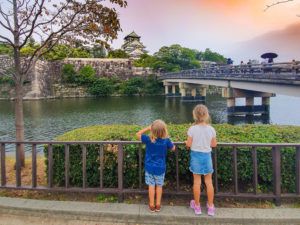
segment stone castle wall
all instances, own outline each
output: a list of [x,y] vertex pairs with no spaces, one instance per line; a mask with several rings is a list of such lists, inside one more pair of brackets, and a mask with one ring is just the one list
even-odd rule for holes
[[[78,72],[83,66],[90,65],[95,69],[97,77],[111,77],[115,76],[125,80],[134,76],[146,76],[152,73],[151,69],[143,68],[138,68],[133,66],[133,61],[129,59],[93,59],[95,58],[73,59],[69,58],[64,60],[56,61],[38,61],[30,74],[30,76],[27,80],[29,85],[24,92],[24,98],[29,99],[59,97],[71,97],[74,91],[74,97],[79,96],[84,98],[83,90],[65,90],[62,88],[61,81],[62,73],[61,75],[62,68],[64,64],[72,64]],[[0,56],[0,71],[4,71],[12,65],[12,59],[7,56]],[[8,90],[8,85],[0,85],[0,98],[13,98],[14,96],[12,91]],[[59,89],[56,84],[61,84]]]

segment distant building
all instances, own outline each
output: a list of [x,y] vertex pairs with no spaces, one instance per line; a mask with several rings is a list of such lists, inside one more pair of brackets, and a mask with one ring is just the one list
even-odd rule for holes
[[130,57],[135,59],[140,57],[143,54],[147,52],[145,49],[146,48],[139,39],[142,37],[138,36],[134,31],[132,32],[124,38],[124,43],[121,48],[127,53]]

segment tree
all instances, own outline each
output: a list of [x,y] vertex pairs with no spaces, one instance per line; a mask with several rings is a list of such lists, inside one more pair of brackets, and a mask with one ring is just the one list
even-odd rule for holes
[[129,58],[129,56],[125,51],[120,49],[115,49],[117,50],[111,50],[108,55],[109,58]]
[[208,48],[203,52],[199,52],[199,54],[197,56],[198,59],[204,61],[209,61],[219,63],[226,63],[226,58],[222,55],[218,53],[214,52],[213,52]]
[[[94,43],[101,38],[104,41],[115,39],[120,28],[119,18],[114,6],[126,7],[127,3],[125,0],[88,0],[84,1],[78,0],[65,0],[61,1],[41,0],[1,0],[0,5],[0,41],[4,42],[13,49],[13,56],[14,66],[9,72],[13,77],[15,85],[15,113],[16,141],[24,141],[23,95],[23,84],[25,77],[27,77],[38,59],[55,47],[59,43],[82,43],[89,44]],[[28,44],[33,37],[40,39],[40,44],[30,56],[21,58],[21,49]],[[17,151],[23,166],[25,161],[24,150],[23,145],[18,145]]]

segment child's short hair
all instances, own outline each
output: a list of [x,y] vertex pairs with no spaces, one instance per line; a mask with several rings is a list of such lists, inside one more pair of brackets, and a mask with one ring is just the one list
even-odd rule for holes
[[160,120],[155,120],[151,125],[151,140],[154,141],[158,138],[162,138],[163,139],[168,137],[167,127],[164,121]]
[[193,110],[193,117],[195,121],[195,123],[201,123],[203,122],[210,123],[210,118],[208,109],[205,105],[201,104],[197,104]]

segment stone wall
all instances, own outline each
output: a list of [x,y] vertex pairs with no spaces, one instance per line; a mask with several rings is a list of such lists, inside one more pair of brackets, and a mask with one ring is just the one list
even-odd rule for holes
[[[24,99],[30,99],[58,97],[72,97],[70,96],[79,97],[85,97],[80,89],[73,90],[68,89],[64,91],[61,85],[59,89],[56,84],[61,84],[61,79],[62,75],[61,72],[64,64],[70,64],[74,65],[76,70],[80,70],[83,66],[90,65],[95,69],[97,77],[111,77],[115,76],[125,80],[134,76],[146,76],[154,72],[147,68],[138,68],[133,66],[133,61],[129,59],[97,59],[91,58],[87,59],[73,58],[75,59],[71,58],[59,61],[45,61],[41,60],[37,62],[30,74],[30,76],[27,80],[30,85],[24,92]],[[5,71],[12,64],[12,60],[7,56],[0,56],[0,70]],[[12,92],[5,87],[1,93],[0,91],[0,98],[13,98]]]

